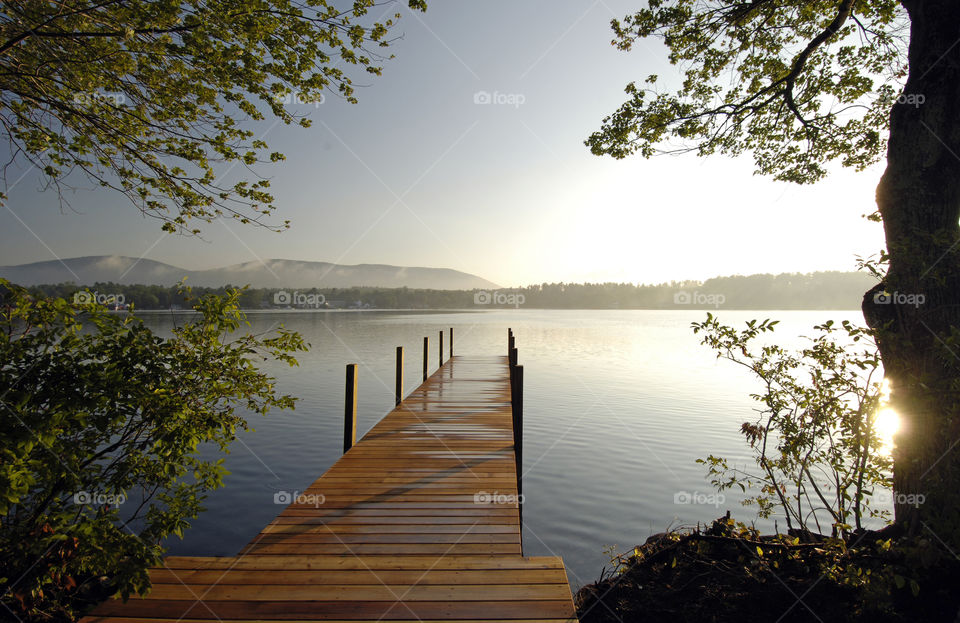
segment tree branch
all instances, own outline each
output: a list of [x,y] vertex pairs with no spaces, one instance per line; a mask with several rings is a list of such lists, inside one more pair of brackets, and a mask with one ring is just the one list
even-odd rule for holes
[[843,0],[838,9],[837,14],[831,22],[822,32],[809,42],[807,46],[795,58],[791,71],[784,79],[785,85],[784,98],[787,106],[803,126],[808,127],[809,123],[799,110],[794,99],[794,88],[797,80],[810,56],[825,42],[836,34],[851,15],[855,0]]

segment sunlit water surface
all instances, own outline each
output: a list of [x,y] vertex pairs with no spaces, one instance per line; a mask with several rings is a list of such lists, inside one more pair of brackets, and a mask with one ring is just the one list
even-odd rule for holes
[[[755,518],[752,509],[741,507],[742,493],[728,491],[720,504],[696,459],[712,454],[732,458],[736,464],[749,465],[750,453],[739,431],[740,424],[755,417],[756,404],[748,395],[761,389],[745,369],[717,358],[691,331],[690,323],[705,318],[703,311],[551,311],[519,309],[478,312],[298,312],[250,314],[251,330],[261,333],[282,324],[303,334],[313,348],[300,356],[298,369],[270,363],[266,369],[277,377],[279,390],[301,398],[295,411],[251,417],[255,432],[243,433],[227,459],[226,485],[206,499],[207,509],[183,538],[167,542],[171,555],[234,555],[284,507],[274,504],[275,492],[304,490],[341,455],[344,365],[360,363],[358,437],[368,431],[392,407],[395,346],[406,347],[407,393],[420,382],[422,337],[430,336],[431,372],[436,366],[437,332],[455,326],[455,353],[465,355],[505,354],[507,326],[514,329],[525,376],[523,493],[523,542],[525,555],[562,555],[573,588],[595,580],[609,558],[604,552],[610,545],[622,551],[671,526],[711,521],[729,509],[744,522]],[[782,320],[774,335],[782,344],[799,347],[814,325],[828,319],[863,321],[856,312],[795,311],[773,312],[720,311],[720,320],[730,325],[765,316]],[[185,316],[142,314],[148,325],[164,334]],[[773,522],[757,521],[758,528],[772,530]]]

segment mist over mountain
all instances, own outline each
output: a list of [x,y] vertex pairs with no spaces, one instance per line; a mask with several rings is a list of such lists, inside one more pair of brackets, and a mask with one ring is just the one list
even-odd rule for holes
[[126,285],[137,284],[171,286],[186,277],[188,285],[202,287],[219,287],[229,284],[237,286],[248,284],[255,288],[340,288],[349,287],[412,288],[448,290],[497,289],[497,285],[478,276],[450,269],[418,267],[405,267],[377,264],[343,265],[321,262],[276,259],[249,262],[205,270],[190,270],[151,260],[120,256],[88,256],[0,267],[0,276],[24,286],[72,282],[78,285],[90,285],[109,282]]

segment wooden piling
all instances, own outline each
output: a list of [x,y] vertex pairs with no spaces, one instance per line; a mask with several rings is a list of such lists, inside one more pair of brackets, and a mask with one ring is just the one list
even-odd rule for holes
[[404,349],[401,345],[396,348],[396,360],[395,393],[395,404],[398,405],[401,403],[403,394],[403,369]]
[[358,386],[357,369],[357,364],[347,364],[346,369],[345,404],[344,415],[344,442],[343,446],[345,454],[355,444],[356,438],[357,391]]
[[423,381],[426,381],[428,377],[428,358],[429,338],[424,336],[423,341]]
[[512,365],[510,368],[512,413],[515,453],[517,468],[517,481],[518,495],[521,491],[522,462],[523,428],[523,365]]

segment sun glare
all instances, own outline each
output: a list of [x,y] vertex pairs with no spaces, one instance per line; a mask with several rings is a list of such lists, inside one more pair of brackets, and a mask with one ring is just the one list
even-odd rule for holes
[[900,425],[900,419],[898,414],[891,407],[883,407],[879,410],[875,424],[875,429],[882,442],[881,447],[885,454],[889,454],[893,447],[893,438],[899,429]]
[[898,431],[900,427],[900,418],[897,412],[889,406],[889,386],[888,381],[884,379],[881,389],[880,407],[878,411],[874,426],[876,431],[882,442],[881,451],[885,454],[889,455],[893,448],[894,444],[894,436]]

